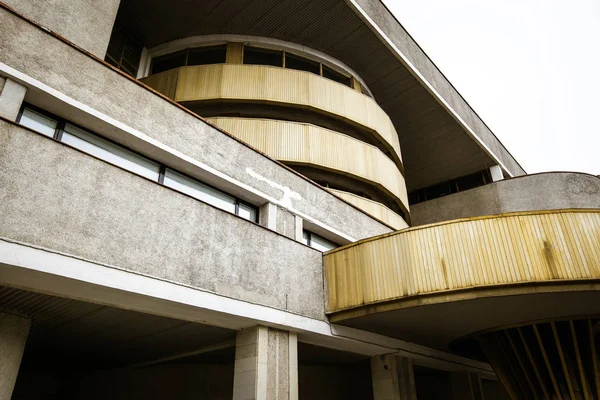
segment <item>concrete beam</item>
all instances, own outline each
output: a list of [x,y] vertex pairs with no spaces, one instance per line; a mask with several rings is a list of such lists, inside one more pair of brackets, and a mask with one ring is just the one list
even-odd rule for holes
[[9,400],[12,394],[19,370],[20,365],[31,323],[28,318],[7,313],[0,313],[0,400]]
[[16,122],[16,120],[27,90],[26,87],[10,79],[6,78],[0,77],[0,116]]

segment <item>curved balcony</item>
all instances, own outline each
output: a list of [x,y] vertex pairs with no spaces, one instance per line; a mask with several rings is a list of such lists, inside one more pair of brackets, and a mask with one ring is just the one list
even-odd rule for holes
[[283,162],[295,165],[307,165],[330,171],[363,181],[380,189],[393,199],[404,210],[408,210],[408,202],[405,181],[397,166],[377,148],[348,136],[323,128],[309,124],[276,120],[247,118],[220,117],[206,119],[266,154]]
[[452,221],[410,229],[358,242],[329,252],[324,257],[327,291],[327,308],[332,321],[366,329],[441,348],[447,348],[452,341],[482,330],[536,320],[577,315],[600,315],[600,209],[525,212]]
[[401,154],[398,136],[390,119],[373,99],[344,85],[308,72],[260,65],[225,64],[182,67],[152,75],[141,80],[146,84],[178,102],[206,103],[211,102],[239,102],[269,104],[306,109],[347,122],[371,134],[389,153],[398,166],[402,168]]
[[367,199],[349,192],[329,188],[327,189],[339,197],[354,205],[379,220],[384,222],[396,230],[406,229],[408,225],[404,219],[396,213],[381,203]]

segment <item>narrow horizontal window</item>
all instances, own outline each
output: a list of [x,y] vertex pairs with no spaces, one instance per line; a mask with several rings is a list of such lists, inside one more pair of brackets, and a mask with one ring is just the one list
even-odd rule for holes
[[330,79],[343,84],[347,86],[351,87],[351,78],[340,73],[324,65],[323,66],[323,77]]
[[18,122],[21,124],[47,136],[52,137],[54,136],[58,123],[58,121],[47,116],[41,114],[28,108],[24,108],[20,118]]
[[258,222],[258,208],[241,200],[203,183],[167,168],[160,164],[97,135],[74,125],[59,117],[54,118],[51,114],[33,109],[29,106],[23,106],[18,122],[40,133],[54,138],[62,142],[105,161],[179,191],[204,202],[253,222]]
[[303,234],[303,243],[317,250],[324,252],[331,250],[340,246],[311,232],[304,229]]
[[70,124],[66,124],[61,141],[85,152],[137,174],[153,180],[158,180],[159,174],[159,164],[152,162],[144,157],[125,149],[118,145],[114,144],[84,130]]
[[258,222],[258,213],[256,208],[242,203],[239,203],[239,205],[237,215],[241,217],[250,221],[257,222]]
[[220,46],[215,46],[195,48],[190,49],[189,51],[187,63],[188,66],[197,65],[222,64],[226,62],[226,45],[218,45]]
[[173,171],[169,169],[167,169],[165,174],[164,185],[180,191],[223,210],[233,213],[236,211],[236,199],[207,185],[201,183],[195,180]]
[[166,71],[186,65],[187,50],[182,51],[154,58],[152,61],[152,74],[154,74]]
[[265,65],[281,67],[283,66],[283,52],[276,50],[270,50],[259,48],[252,47],[248,46],[244,46],[244,64],[259,65]]
[[298,56],[292,54],[286,53],[285,58],[286,61],[285,66],[286,68],[310,72],[315,74],[320,75],[320,63]]

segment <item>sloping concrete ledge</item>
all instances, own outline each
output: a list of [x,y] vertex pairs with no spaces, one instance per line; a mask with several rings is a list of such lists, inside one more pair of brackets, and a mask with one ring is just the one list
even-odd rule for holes
[[321,253],[267,229],[109,164],[12,123],[0,121],[0,164],[3,170],[0,181],[0,238],[48,249],[199,289],[313,318],[324,320],[323,278]]
[[[105,63],[55,37],[32,23],[0,6],[0,62],[68,97],[132,130],[146,136],[146,140],[126,134],[116,126],[107,126],[107,121],[99,121],[55,100],[49,101],[47,95],[30,89],[25,100],[47,109],[111,139],[168,165],[180,164],[182,156],[177,160],[167,159],[163,152],[157,150],[151,143],[157,143],[205,165],[207,169],[229,178],[232,193],[244,197],[234,191],[244,185],[271,200],[326,230],[353,240],[389,232],[390,228],[270,158],[211,126],[195,115],[161,96],[125,75],[114,70]],[[188,165],[183,172],[205,181],[197,167]]]
[[414,225],[421,225],[462,218],[500,214],[512,212],[539,210],[600,208],[600,178],[596,176],[582,173],[562,172],[549,172],[522,176],[497,182],[476,188],[420,203],[411,205],[412,221]]

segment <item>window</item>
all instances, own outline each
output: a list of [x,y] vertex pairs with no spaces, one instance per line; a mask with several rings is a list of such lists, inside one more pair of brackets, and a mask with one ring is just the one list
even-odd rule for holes
[[45,135],[50,137],[54,137],[58,125],[58,121],[33,110],[28,108],[24,108],[22,112],[19,121],[19,123]]
[[324,65],[323,66],[323,77],[330,79],[343,84],[347,86],[351,87],[351,78],[340,73]]
[[165,167],[156,162],[68,122],[63,119],[49,115],[40,110],[34,109],[30,106],[24,106],[17,122],[36,131],[124,169],[157,182],[221,209],[237,215],[252,222],[258,222],[258,208],[210,186]]
[[301,57],[292,54],[286,53],[285,56],[285,67],[289,69],[301,70],[304,71],[311,72],[315,74],[320,75],[320,63]]
[[167,169],[165,174],[164,181],[164,185],[180,191],[205,202],[213,205],[216,207],[235,214],[236,203],[236,199],[199,182],[169,169]]
[[160,167],[157,163],[151,161],[144,157],[125,149],[118,145],[100,138],[93,134],[67,123],[63,132],[61,141],[92,155],[137,174],[153,180],[158,180]]
[[491,176],[489,170],[487,169],[475,173],[457,178],[431,186],[416,190],[408,194],[409,204],[417,204],[421,202],[438,198],[448,195],[482,186],[492,182]]
[[324,252],[331,250],[340,246],[311,232],[304,229],[303,234],[303,243],[317,250]]
[[115,26],[109,42],[105,60],[112,65],[125,72],[131,76],[136,77],[141,56],[143,46],[138,43],[131,35]]
[[281,67],[283,66],[283,52],[276,50],[270,50],[248,46],[244,46],[244,59],[243,57],[244,64],[257,65],[267,65]]
[[220,64],[225,63],[226,59],[226,45],[218,45],[220,46],[215,46],[195,48],[189,49],[189,51],[186,65],[190,66],[195,65],[199,65]]
[[152,74],[154,74],[166,71],[186,65],[187,49],[186,50],[157,57],[152,60]]

